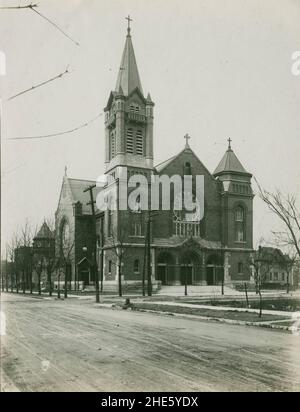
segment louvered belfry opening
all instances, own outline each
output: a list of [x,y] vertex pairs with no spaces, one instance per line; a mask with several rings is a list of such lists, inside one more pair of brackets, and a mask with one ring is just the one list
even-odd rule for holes
[[136,135],[136,154],[139,155],[143,155],[143,134],[142,130],[137,130]]
[[133,154],[134,153],[133,136],[133,130],[134,129],[131,128],[127,129],[126,138],[126,152],[129,153]]

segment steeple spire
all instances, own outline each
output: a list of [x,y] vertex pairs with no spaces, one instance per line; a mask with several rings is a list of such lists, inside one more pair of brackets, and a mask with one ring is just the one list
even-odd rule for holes
[[125,18],[128,22],[127,33],[125,45],[121,61],[117,82],[115,89],[117,93],[121,87],[125,96],[128,96],[134,89],[138,88],[143,95],[143,92],[139,75],[133,47],[131,37],[131,30],[130,23],[132,20],[129,16]]

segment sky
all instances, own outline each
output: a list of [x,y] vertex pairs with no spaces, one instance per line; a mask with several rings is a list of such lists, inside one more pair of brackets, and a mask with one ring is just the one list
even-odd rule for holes
[[[294,76],[291,71],[293,53],[300,49],[300,0],[294,0],[168,0],[40,0],[38,10],[62,28],[79,46],[30,9],[0,10],[0,50],[6,55],[6,76],[0,76],[0,94],[2,101],[1,166],[2,248],[27,219],[34,225],[41,224],[45,218],[53,217],[57,206],[65,165],[69,177],[95,180],[104,170],[104,120],[102,114],[111,90],[114,90],[125,40],[127,23],[125,17],[129,14],[133,20],[131,34],[144,93],[150,93],[155,104],[154,121],[154,157],[157,164],[181,151],[186,143],[183,137],[187,132],[191,137],[189,144],[207,168],[213,172],[226,150],[228,137],[232,138],[232,147],[244,167],[256,177],[263,187],[272,191],[278,188],[284,193],[294,193],[300,197],[300,76]],[[280,223],[268,210],[257,195],[254,200],[254,246],[261,240],[272,241],[271,231],[280,228]],[[9,138],[49,134],[75,128],[100,114],[99,118],[88,126],[76,132],[46,139],[14,140]],[[64,72],[68,66],[70,71],[59,79],[8,101],[10,96]],[[30,4],[25,0],[0,0],[1,7]]]

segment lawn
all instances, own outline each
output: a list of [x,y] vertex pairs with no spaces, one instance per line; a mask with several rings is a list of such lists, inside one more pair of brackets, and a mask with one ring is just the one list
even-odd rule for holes
[[[262,309],[273,310],[287,311],[289,312],[300,311],[300,300],[293,298],[275,298],[273,299],[263,298],[262,303]],[[245,299],[235,299],[229,300],[221,299],[217,299],[213,299],[201,300],[192,299],[194,300],[184,299],[186,300],[181,299],[181,302],[192,304],[206,304],[214,306],[223,306],[241,308],[245,308],[247,307]],[[259,309],[259,299],[249,299],[249,304],[251,309]]]
[[249,312],[229,311],[216,310],[210,309],[194,308],[178,306],[169,305],[165,304],[163,305],[152,303],[134,303],[134,307],[138,310],[150,310],[164,312],[182,314],[186,314],[200,316],[218,318],[228,319],[241,321],[254,322],[281,320],[287,319],[286,317],[274,315],[263,314],[261,318],[259,318],[258,313]]

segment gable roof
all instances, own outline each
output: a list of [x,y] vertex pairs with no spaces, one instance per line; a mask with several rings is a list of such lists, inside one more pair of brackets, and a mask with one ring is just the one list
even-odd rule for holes
[[[91,206],[86,204],[90,201],[90,194],[88,191],[86,192],[83,191],[89,186],[96,184],[96,182],[91,180],[77,179],[71,178],[67,178],[71,193],[72,197],[73,203],[75,203],[79,201],[82,205],[82,210],[83,214],[91,214]],[[101,188],[96,186],[93,190],[94,200],[96,200],[96,195],[100,192]]]
[[256,254],[260,259],[268,261],[275,263],[285,263],[287,260],[286,256],[283,253],[280,249],[271,247],[259,247],[258,252],[257,250]]
[[[89,192],[83,192],[87,187],[96,184],[96,182],[91,180],[79,179],[70,178],[65,175],[62,184],[60,192],[59,200],[59,204],[65,196],[63,194],[66,189],[68,193],[67,199],[71,206],[78,202],[82,203],[82,213],[90,215],[91,213],[91,206],[87,204],[90,200],[90,196]],[[93,190],[94,200],[96,200],[96,196],[103,188],[96,186]]]
[[238,173],[250,175],[245,169],[233,151],[230,146],[229,146],[227,150],[221,160],[214,172],[213,175],[216,176],[223,173]]
[[162,162],[155,166],[156,171],[159,172],[163,170],[166,166],[172,162],[172,160],[176,158],[178,156],[176,155],[175,155],[170,158]]
[[210,172],[209,171],[201,161],[195,153],[190,147],[188,144],[184,149],[177,154],[166,160],[156,166],[155,165],[155,170],[159,173],[160,173],[169,165],[175,160],[182,154],[185,152],[192,154],[198,161],[209,175],[210,175],[212,179],[214,179]]

